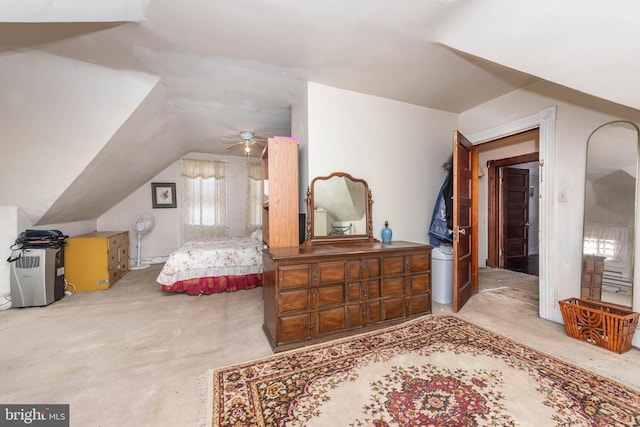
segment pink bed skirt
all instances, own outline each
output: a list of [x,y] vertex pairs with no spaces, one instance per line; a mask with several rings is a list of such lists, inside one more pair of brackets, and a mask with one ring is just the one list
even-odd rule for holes
[[230,276],[210,277],[191,279],[177,282],[172,285],[162,285],[162,291],[170,293],[186,292],[188,294],[193,295],[208,294],[237,291],[243,289],[249,289],[262,285],[262,274],[251,274],[243,276]]

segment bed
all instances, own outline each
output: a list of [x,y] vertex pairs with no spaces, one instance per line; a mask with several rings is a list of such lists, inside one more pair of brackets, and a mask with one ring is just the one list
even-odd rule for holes
[[192,295],[197,295],[230,292],[262,286],[262,233],[254,232],[250,237],[230,237],[207,240],[199,240],[187,242],[168,257],[156,281],[162,286],[162,292],[173,293],[183,292]]

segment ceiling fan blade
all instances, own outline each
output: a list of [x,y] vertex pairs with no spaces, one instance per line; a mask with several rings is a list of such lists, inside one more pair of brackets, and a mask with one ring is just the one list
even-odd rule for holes
[[244,141],[239,141],[232,144],[229,144],[226,149],[227,150],[232,150],[244,145]]
[[237,137],[239,136],[223,136],[225,137],[221,137],[220,140],[228,142],[243,142]]

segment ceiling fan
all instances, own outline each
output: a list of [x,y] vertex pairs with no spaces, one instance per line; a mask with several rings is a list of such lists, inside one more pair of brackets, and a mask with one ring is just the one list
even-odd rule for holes
[[240,141],[237,137],[223,137],[222,140],[225,141],[233,141],[227,148],[227,150],[233,150],[239,147],[243,147],[244,154],[248,157],[250,157],[253,147],[262,150],[265,146],[267,141],[266,137],[256,135],[250,131],[241,131],[239,134]]

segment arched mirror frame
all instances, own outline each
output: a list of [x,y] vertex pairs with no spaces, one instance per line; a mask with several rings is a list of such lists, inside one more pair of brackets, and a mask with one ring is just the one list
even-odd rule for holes
[[[640,170],[640,129],[633,122],[618,120],[603,124],[594,130],[588,138],[585,160],[585,186],[583,218],[583,232],[581,298],[597,300],[620,305],[631,308],[633,306],[634,280],[635,237],[636,233],[638,193],[638,174]],[[594,236],[593,225],[596,221],[588,217],[587,209],[595,203],[589,198],[595,198],[595,190],[588,187],[591,185],[588,177],[590,164],[590,157],[592,145],[601,141],[594,138],[609,125],[625,125],[635,130],[635,162],[629,162],[635,164],[635,182],[631,191],[633,199],[632,216],[629,221],[633,228],[627,237],[630,252],[627,257],[629,264],[627,273],[621,273],[622,279],[630,282],[630,295],[626,298],[613,298],[603,295],[604,286],[610,287],[609,282],[612,275],[618,275],[617,271],[606,270],[604,256],[594,256],[591,252],[585,250],[587,236]],[[606,146],[606,152],[612,153],[616,151],[612,143]]]
[[[309,245],[315,244],[366,241],[377,241],[373,236],[372,213],[372,195],[367,183],[365,180],[356,178],[345,172],[335,172],[327,176],[316,177],[312,180],[307,192],[307,231],[307,237],[306,244]],[[362,234],[344,235],[346,234],[319,236],[314,235],[315,220],[314,209],[316,205],[315,200],[315,187],[317,182],[329,180],[337,177],[342,177],[357,183],[361,183],[364,187],[364,191],[366,216],[365,223],[366,233]]]

